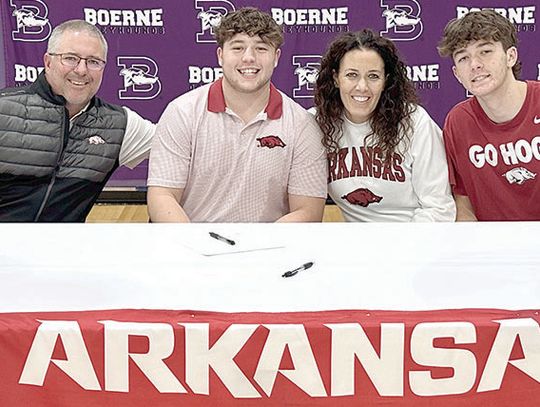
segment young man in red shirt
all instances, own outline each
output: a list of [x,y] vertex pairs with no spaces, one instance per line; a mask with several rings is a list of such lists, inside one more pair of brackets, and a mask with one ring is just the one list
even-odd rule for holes
[[446,27],[438,48],[441,56],[451,56],[454,62],[453,71],[457,79],[473,97],[456,105],[449,113],[446,119],[443,132],[450,174],[450,180],[456,202],[458,221],[540,220],[540,187],[539,183],[540,161],[540,81],[518,81],[521,67],[518,57],[516,29],[508,20],[493,10],[484,10],[470,13],[461,18],[450,21]]

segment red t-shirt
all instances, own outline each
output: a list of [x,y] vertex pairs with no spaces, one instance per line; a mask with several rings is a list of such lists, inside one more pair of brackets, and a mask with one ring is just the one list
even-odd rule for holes
[[449,169],[449,179],[455,194],[468,196],[478,219],[486,221],[509,220],[540,220],[540,82],[527,81],[527,95],[523,106],[514,119],[500,124],[492,122],[483,110],[475,97],[460,103],[451,110],[446,119],[443,131]]

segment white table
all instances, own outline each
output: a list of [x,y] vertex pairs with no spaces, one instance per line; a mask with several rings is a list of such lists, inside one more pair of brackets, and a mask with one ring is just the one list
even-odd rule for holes
[[[218,229],[248,236],[262,235],[284,244],[285,248],[206,257],[182,245],[195,233],[213,229],[211,225],[99,224],[7,224],[0,226],[0,312],[84,310],[126,308],[173,309],[194,309],[230,312],[241,311],[310,311],[344,309],[420,310],[466,308],[532,309],[540,307],[540,223],[464,223],[460,224],[245,224],[217,225]],[[308,261],[316,263],[312,268],[291,278],[281,278],[282,273]]]
[[[471,223],[467,224],[362,224],[136,225],[100,224],[0,225],[0,384],[1,404],[55,407],[109,405],[117,407],[176,406],[332,406],[385,405],[424,407],[498,406],[529,407],[536,404],[540,390],[540,257],[538,246],[540,223]],[[208,249],[196,244],[201,241],[232,250],[244,248],[259,239],[282,248],[211,256],[199,254]],[[208,238],[208,231],[216,231],[238,242],[234,247]],[[282,273],[312,261],[315,266],[287,279]]]

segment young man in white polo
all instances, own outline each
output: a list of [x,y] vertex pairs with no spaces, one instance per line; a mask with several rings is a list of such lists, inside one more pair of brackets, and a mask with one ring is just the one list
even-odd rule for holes
[[540,81],[518,81],[521,66],[518,58],[516,29],[508,20],[492,10],[482,10],[448,22],[439,46],[439,53],[443,56],[451,56],[454,63],[453,72],[460,83],[474,96],[470,99],[460,103],[451,110],[446,119],[443,132],[454,196],[456,201],[458,221],[540,220]]
[[283,36],[282,31],[270,15],[253,8],[243,8],[224,17],[215,32],[218,45],[217,55],[224,77],[212,84],[192,90],[172,101],[165,110],[159,122],[150,158],[148,185],[148,209],[152,222],[298,222],[321,221],[326,197],[326,160],[319,129],[311,115],[271,84],[271,76],[278,63]]

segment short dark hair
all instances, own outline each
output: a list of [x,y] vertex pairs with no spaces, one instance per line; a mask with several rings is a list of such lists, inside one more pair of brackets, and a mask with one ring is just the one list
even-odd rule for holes
[[[444,30],[444,34],[438,46],[439,54],[444,57],[448,56],[452,57],[455,51],[467,46],[470,42],[482,40],[497,42],[501,42],[502,46],[505,51],[512,47],[517,47],[518,42],[516,30],[514,26],[509,20],[493,10],[489,9],[471,12],[460,18],[453,19],[449,21]],[[517,61],[513,68],[514,75],[517,79],[521,72],[521,62]]]
[[253,7],[244,7],[226,15],[222,18],[220,23],[214,30],[216,40],[219,46],[223,47],[224,43],[237,34],[244,33],[251,37],[258,36],[266,43],[277,49],[283,44],[283,33],[281,28],[269,14]]

